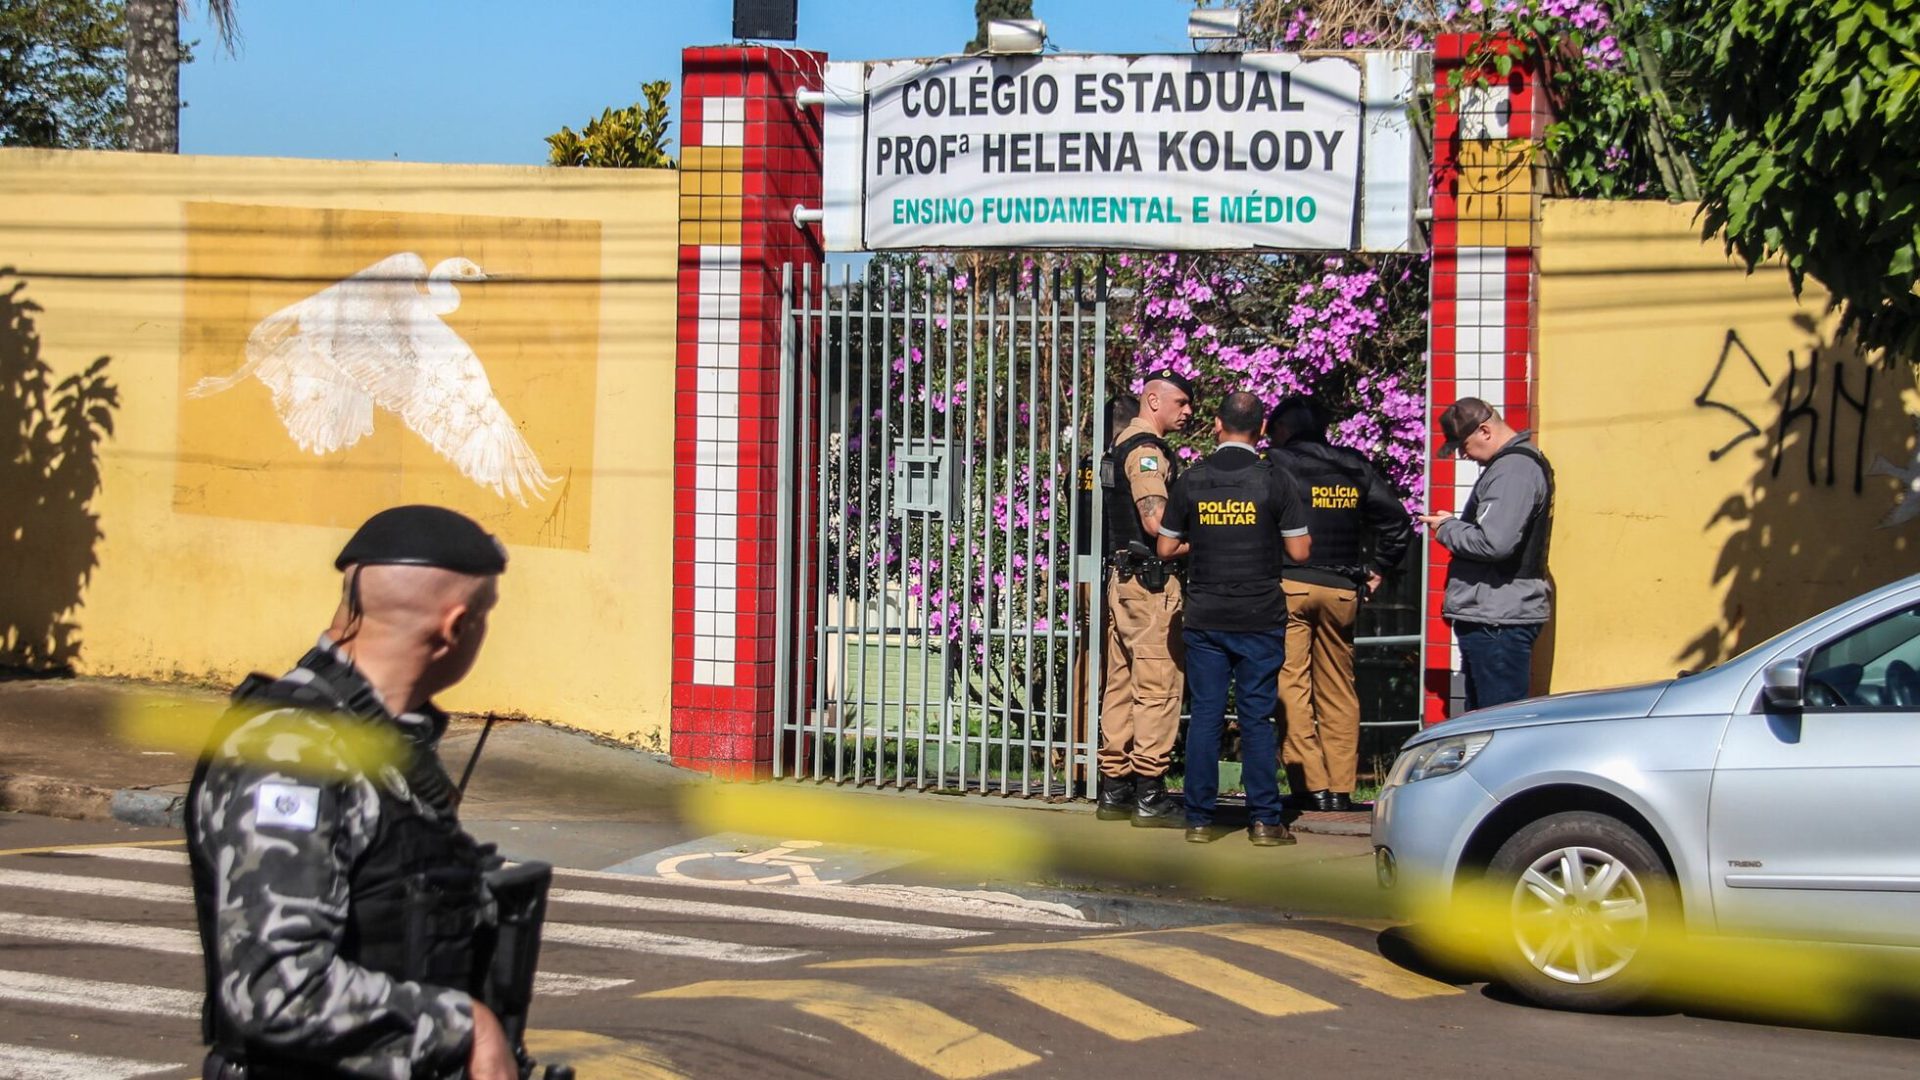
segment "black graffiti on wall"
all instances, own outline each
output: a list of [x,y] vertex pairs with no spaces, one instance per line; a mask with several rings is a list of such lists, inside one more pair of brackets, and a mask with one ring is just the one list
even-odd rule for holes
[[[1708,454],[1716,462],[1749,438],[1764,437],[1770,428],[1770,475],[1777,478],[1786,464],[1788,435],[1803,426],[1807,484],[1835,487],[1841,474],[1840,460],[1851,449],[1851,489],[1856,495],[1863,492],[1865,447],[1874,374],[1872,367],[1863,367],[1858,395],[1849,385],[1846,357],[1830,361],[1831,379],[1824,401],[1820,401],[1821,349],[1812,349],[1803,367],[1795,350],[1788,350],[1784,389],[1768,428],[1764,428],[1739,407],[1714,398],[1724,379],[1732,380],[1749,369],[1770,389],[1777,384],[1735,331],[1730,328],[1709,378],[1694,402],[1697,407],[1719,409],[1738,419],[1745,429]],[[1856,418],[1850,448],[1839,442],[1843,407]]]

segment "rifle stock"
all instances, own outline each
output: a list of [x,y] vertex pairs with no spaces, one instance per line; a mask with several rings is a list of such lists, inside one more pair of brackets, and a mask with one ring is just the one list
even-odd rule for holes
[[[488,871],[484,878],[497,907],[497,922],[485,934],[484,950],[485,964],[476,996],[497,1014],[518,1062],[522,1080],[533,1080],[537,1066],[524,1046],[548,893],[552,881],[552,866],[543,862],[531,861],[504,866]],[[572,1080],[573,1070],[566,1065],[549,1064],[544,1071],[545,1080]]]

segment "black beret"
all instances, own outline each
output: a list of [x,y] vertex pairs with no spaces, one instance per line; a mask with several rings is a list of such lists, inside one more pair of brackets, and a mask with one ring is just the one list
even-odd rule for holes
[[381,511],[366,521],[343,548],[335,562],[336,570],[351,565],[393,564],[435,567],[475,576],[497,575],[505,571],[507,560],[504,546],[472,519],[449,509],[427,505],[408,505]]
[[1191,379],[1168,368],[1149,372],[1145,376],[1145,382],[1163,381],[1176,386],[1188,395],[1190,400],[1197,400],[1197,396]]

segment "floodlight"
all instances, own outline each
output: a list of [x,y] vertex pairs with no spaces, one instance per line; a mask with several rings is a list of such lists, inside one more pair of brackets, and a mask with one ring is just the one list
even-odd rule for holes
[[1046,28],[1042,21],[1035,19],[994,19],[987,22],[987,43],[986,52],[997,55],[1010,54],[1036,54],[1041,52],[1046,42]]
[[1193,41],[1230,39],[1243,37],[1243,9],[1237,8],[1194,9],[1189,15],[1188,26],[1188,36]]

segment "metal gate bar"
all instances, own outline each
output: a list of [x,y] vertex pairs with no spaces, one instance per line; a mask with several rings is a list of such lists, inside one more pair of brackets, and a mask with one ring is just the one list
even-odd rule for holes
[[1105,291],[1097,282],[1089,300],[1084,275],[1034,269],[1031,280],[956,289],[953,271],[874,261],[860,277],[789,267],[784,274],[777,543],[785,558],[778,573],[774,775],[851,782],[1048,797],[1093,792],[1101,607],[1081,597],[1098,586],[1098,561],[1076,555],[1076,539],[1091,534],[1099,509],[1089,514],[1073,490],[1104,408]]

